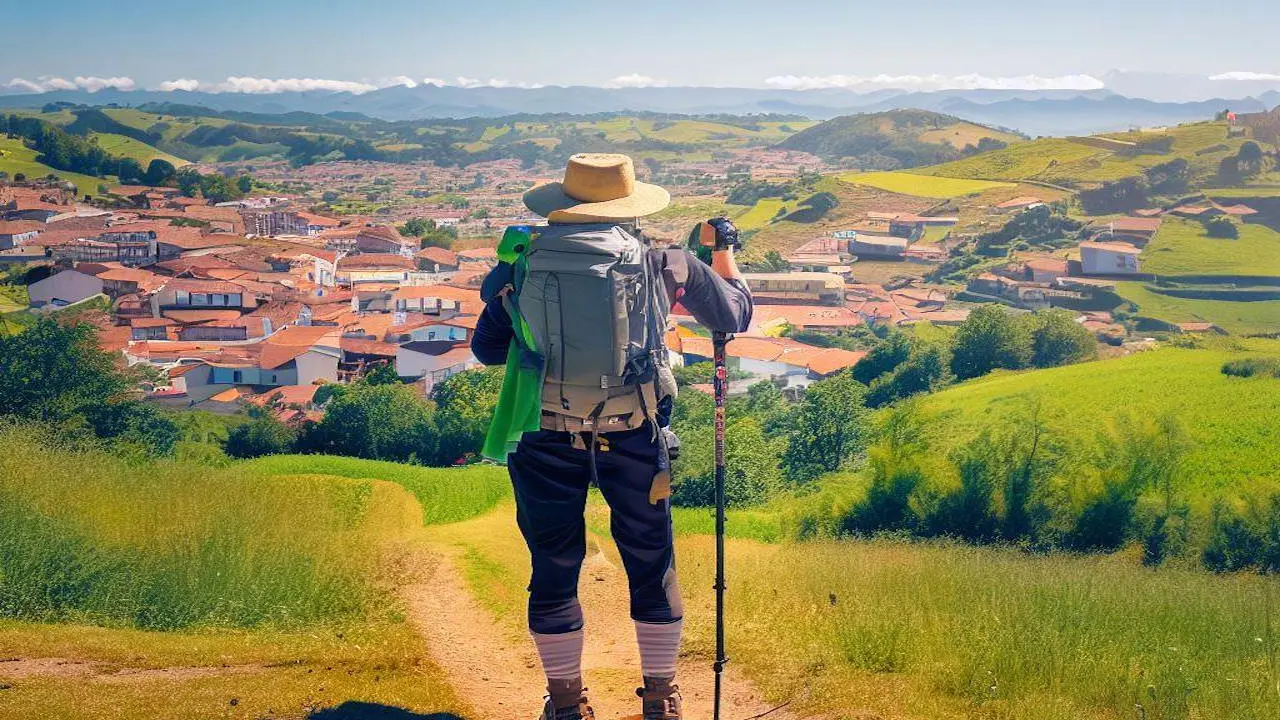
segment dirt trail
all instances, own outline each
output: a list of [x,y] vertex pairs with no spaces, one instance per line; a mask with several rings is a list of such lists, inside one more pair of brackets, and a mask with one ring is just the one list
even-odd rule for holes
[[[527,635],[508,632],[471,596],[458,569],[456,556],[443,555],[421,583],[406,588],[411,619],[427,638],[434,659],[446,670],[461,694],[480,714],[476,720],[536,720],[545,684],[534,648]],[[598,550],[587,559],[581,576],[580,597],[586,617],[585,679],[598,720],[615,720],[639,713],[639,700],[633,695],[640,678],[639,662],[629,610],[625,573]],[[713,677],[706,661],[681,660],[678,680],[684,701],[686,718],[701,720],[711,717]],[[729,668],[725,675],[723,717],[727,720],[743,720],[771,710],[752,685]],[[785,708],[767,714],[770,720],[796,720]]]

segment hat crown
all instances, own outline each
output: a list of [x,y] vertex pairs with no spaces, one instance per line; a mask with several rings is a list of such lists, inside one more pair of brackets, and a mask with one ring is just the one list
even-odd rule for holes
[[636,181],[633,161],[629,156],[609,153],[579,153],[570,157],[566,168],[562,186],[565,194],[579,201],[588,203],[603,202],[631,196],[635,190]]

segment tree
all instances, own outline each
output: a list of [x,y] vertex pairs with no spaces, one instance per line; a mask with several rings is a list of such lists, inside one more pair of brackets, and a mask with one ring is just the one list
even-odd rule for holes
[[176,174],[176,169],[169,161],[157,158],[150,161],[144,176],[143,181],[146,185],[153,186],[161,186],[166,184],[172,180]]
[[1249,168],[1253,174],[1261,170],[1262,163],[1265,156],[1260,146],[1255,141],[1249,140],[1242,144],[1236,156],[1241,166]]
[[876,429],[876,442],[868,451],[871,482],[864,499],[851,509],[841,524],[844,531],[859,534],[888,530],[914,529],[919,521],[918,515],[911,505],[911,498],[925,478],[918,459],[925,456],[928,446],[925,429],[917,408],[913,403],[905,403],[883,414]]
[[956,377],[963,380],[983,375],[997,368],[1016,369],[1026,367],[1030,360],[1032,351],[1030,334],[1026,332],[1025,325],[1018,322],[999,305],[989,304],[972,311],[963,324],[958,328],[953,340],[951,368]]
[[384,363],[375,366],[366,373],[362,381],[369,385],[391,385],[400,384],[400,378],[393,364],[389,363]]
[[413,387],[406,385],[372,385],[357,381],[345,391],[329,400],[324,417],[309,434],[306,443],[310,448],[344,455],[402,462],[427,462],[436,455],[436,444],[433,405],[422,398]]
[[784,257],[776,250],[769,250],[765,255],[761,265],[762,272],[786,272],[790,270],[790,265]]
[[253,184],[251,177],[245,174],[242,174],[235,179],[236,186],[242,195],[250,192]]
[[63,326],[48,318],[44,318],[23,332],[0,339],[0,414],[55,424],[63,423],[83,415],[87,410],[113,401],[127,389],[127,382],[115,368],[112,358],[98,348],[94,329],[89,325]]
[[1075,321],[1072,313],[1062,310],[1048,310],[1021,317],[1031,337],[1031,365],[1040,368],[1053,367],[1092,359],[1097,356],[1097,342],[1091,332]]
[[129,446],[141,455],[167,456],[172,454],[181,433],[176,423],[155,407],[138,400],[122,400],[86,408],[86,419],[96,434],[100,437],[112,440],[119,446]]
[[1228,156],[1221,159],[1217,172],[1217,181],[1222,184],[1233,184],[1241,182],[1243,178],[1238,158],[1237,156]]
[[436,228],[435,220],[419,218],[411,218],[398,228],[402,235],[416,237],[423,237],[428,230],[432,230]]
[[434,387],[432,396],[436,404],[436,421],[438,438],[437,463],[443,465],[451,464],[469,454],[478,454],[481,450],[497,403],[503,380],[505,367],[497,366],[490,368],[470,370],[451,376]]
[[268,412],[260,412],[250,420],[231,429],[224,444],[224,450],[229,456],[237,458],[250,458],[273,454],[291,453],[298,436],[297,432]]
[[909,357],[911,350],[910,340],[906,334],[896,329],[891,329],[887,335],[851,368],[854,380],[868,385],[877,378],[892,371]]
[[116,173],[119,179],[122,184],[136,184],[142,182],[145,174],[139,162],[132,158],[121,158],[117,164],[116,169]]
[[791,405],[776,385],[768,380],[762,380],[749,386],[746,397],[732,404],[727,410],[736,414],[753,417],[757,419],[765,433],[772,436],[786,431],[789,426]]
[[201,187],[201,174],[196,170],[188,166],[176,173],[177,185],[181,194],[187,197],[194,197]]
[[798,483],[807,482],[825,473],[837,471],[866,445],[866,420],[867,410],[863,404],[867,387],[855,381],[850,374],[841,373],[830,378],[813,383],[806,390],[803,398],[793,416],[793,423],[783,461],[790,481]]
[[1078,195],[1082,207],[1088,214],[1099,214],[1127,212],[1144,207],[1148,204],[1148,196],[1149,186],[1146,178],[1141,175],[1104,183],[1099,188],[1080,191]]
[[[750,416],[741,416],[726,425],[726,504],[731,507],[749,506],[767,501],[778,489],[781,483],[778,462],[781,441],[767,437],[757,419]],[[681,454],[677,467],[677,483],[673,491],[673,503],[684,506],[706,506],[714,504],[714,451],[709,421],[697,434],[683,432]]]
[[918,341],[913,343],[908,360],[897,367],[890,373],[879,377],[871,384],[865,402],[870,407],[877,408],[915,395],[934,391],[951,382],[948,348],[940,343]]

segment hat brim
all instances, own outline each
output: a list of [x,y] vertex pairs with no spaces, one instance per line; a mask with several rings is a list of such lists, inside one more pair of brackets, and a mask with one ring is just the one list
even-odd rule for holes
[[670,195],[665,189],[653,184],[635,182],[632,194],[618,199],[593,203],[580,201],[566,194],[560,181],[537,186],[523,195],[523,202],[529,210],[554,222],[588,222],[626,220],[645,216],[661,211],[670,204]]

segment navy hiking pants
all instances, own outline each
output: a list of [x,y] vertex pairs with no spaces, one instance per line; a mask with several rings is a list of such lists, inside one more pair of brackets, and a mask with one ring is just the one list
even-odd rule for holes
[[[575,631],[584,625],[578,597],[579,574],[586,550],[584,510],[591,478],[588,450],[573,448],[571,433],[543,430],[525,434],[507,461],[517,505],[517,522],[531,553],[532,575],[529,590],[528,618],[531,631],[542,634],[556,634]],[[631,618],[646,623],[670,623],[682,618],[682,608],[675,574],[672,526],[669,498],[650,505],[649,492],[656,469],[659,450],[647,424],[639,429],[601,434],[596,451],[598,486],[611,511],[611,531],[628,576]]]

